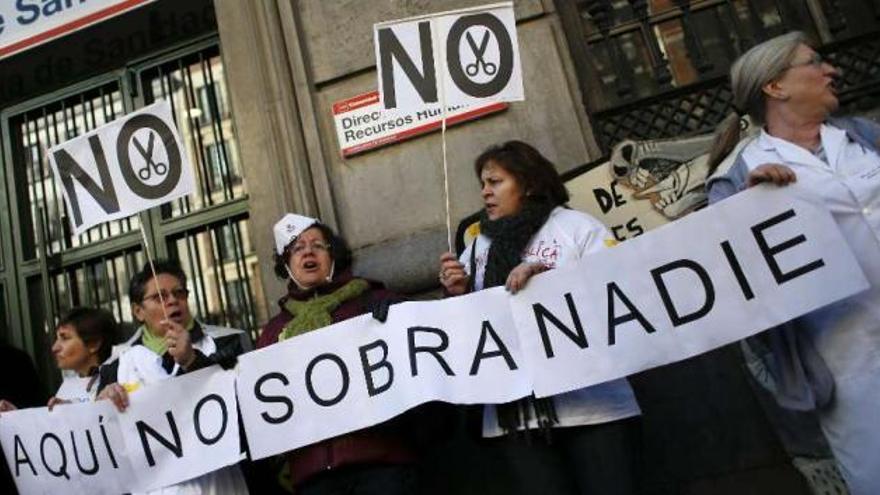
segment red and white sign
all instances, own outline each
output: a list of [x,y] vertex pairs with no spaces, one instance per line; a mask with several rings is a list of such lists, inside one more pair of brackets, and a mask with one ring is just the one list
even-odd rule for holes
[[54,39],[149,3],[156,0],[1,0],[0,5],[0,59],[8,57]]
[[[342,156],[347,157],[388,144],[400,142],[441,128],[442,114],[441,105],[428,105],[417,111],[396,111],[388,112],[383,109],[378,91],[372,91],[333,104],[333,114]],[[447,107],[447,127],[504,110],[508,107],[507,103],[494,102],[490,104]]]

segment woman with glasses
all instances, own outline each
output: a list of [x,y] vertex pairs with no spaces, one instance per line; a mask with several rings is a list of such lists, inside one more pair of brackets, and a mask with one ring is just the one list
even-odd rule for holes
[[[384,321],[394,296],[380,283],[353,276],[351,270],[351,253],[345,241],[317,219],[287,213],[274,227],[275,246],[275,270],[277,277],[288,280],[288,293],[279,301],[280,312],[265,325],[256,347],[265,347],[370,312],[380,321]],[[409,414],[372,427],[319,442],[287,453],[284,458],[295,493],[305,495],[348,493],[364,495],[375,494],[391,495],[416,493],[415,451],[408,438],[415,428],[407,428],[413,416]]]
[[[226,367],[233,367],[238,355],[250,349],[247,335],[239,330],[208,325],[195,320],[188,306],[187,276],[178,263],[170,261],[156,261],[152,267],[148,263],[132,279],[129,286],[132,315],[141,325],[133,336],[127,343],[117,347],[118,360],[101,369],[99,399],[110,399],[121,412],[128,407],[128,394],[135,393],[142,387],[216,364]],[[238,465],[233,465],[176,485],[160,489],[155,493],[247,494],[248,490]]]
[[[791,184],[787,192],[824,205],[831,212],[873,288],[800,317],[767,335],[773,352],[767,363],[776,384],[774,393],[781,406],[799,410],[815,410],[851,493],[856,495],[880,493],[880,433],[875,418],[880,407],[880,307],[880,126],[866,119],[829,117],[838,107],[837,84],[840,74],[837,68],[821,59],[803,33],[795,32],[773,38],[750,49],[731,67],[731,82],[735,107],[763,126],[759,135],[736,154],[730,170],[708,180],[709,202],[716,202],[758,183]],[[712,156],[721,157],[733,148],[739,116],[732,116],[717,140]]]

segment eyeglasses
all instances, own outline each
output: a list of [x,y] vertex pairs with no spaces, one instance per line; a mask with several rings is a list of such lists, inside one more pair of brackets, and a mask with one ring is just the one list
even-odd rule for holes
[[312,251],[329,251],[330,247],[329,244],[319,241],[315,241],[310,243],[297,243],[292,246],[291,251],[292,254],[300,254],[306,251],[306,249],[311,248]]
[[788,69],[804,66],[812,66],[818,68],[825,64],[826,60],[822,56],[822,55],[814,51],[809,59],[803,62],[795,63],[789,65]]
[[143,301],[151,301],[155,303],[159,303],[163,300],[166,300],[172,298],[179,300],[184,300],[188,298],[189,290],[183,287],[178,287],[168,291],[164,290],[150,295],[146,295],[143,297]]

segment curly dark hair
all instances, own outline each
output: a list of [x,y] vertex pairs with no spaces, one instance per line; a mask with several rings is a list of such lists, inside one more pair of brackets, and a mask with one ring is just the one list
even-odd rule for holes
[[479,180],[483,169],[491,161],[497,164],[514,176],[530,198],[537,201],[545,201],[557,206],[566,204],[569,199],[569,194],[560,176],[553,163],[532,146],[524,142],[516,140],[512,140],[499,145],[492,146],[477,157],[474,164],[474,169]]
[[[330,255],[335,264],[335,273],[341,273],[347,270],[351,266],[352,260],[352,253],[345,239],[338,235],[326,225],[320,223],[316,223],[311,227],[316,227],[321,231],[323,236],[330,246]],[[291,254],[290,250],[295,242],[290,242],[285,248],[281,255],[274,253],[274,272],[279,279],[286,280],[289,276],[286,268]]]
[[119,327],[113,315],[108,311],[100,308],[78,307],[70,310],[59,322],[56,328],[67,326],[73,327],[81,340],[87,345],[100,342],[98,353],[99,361],[104,362],[110,357],[113,345],[117,343],[119,336]]
[[[153,278],[153,269],[149,263],[145,263],[140,271],[133,276],[129,285],[129,297],[131,303],[142,304],[145,295],[147,283]],[[187,277],[180,264],[177,260],[169,259],[167,260],[156,260],[153,264],[156,276],[163,274],[167,274],[176,277],[182,286],[186,288]]]

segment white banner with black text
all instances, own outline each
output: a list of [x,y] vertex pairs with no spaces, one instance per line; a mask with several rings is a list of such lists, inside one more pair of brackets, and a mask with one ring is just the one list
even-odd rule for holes
[[379,423],[421,404],[436,400],[460,404],[503,403],[528,395],[548,396],[600,383],[707,352],[865,290],[869,284],[829,212],[804,191],[793,185],[785,190],[757,187],[613,248],[587,256],[576,265],[539,274],[518,294],[511,297],[501,287],[439,301],[406,302],[393,307],[385,324],[363,315],[240,356],[236,375],[214,369],[195,372],[134,393],[130,409],[122,415],[101,403],[17,411],[0,415],[0,437],[8,464],[22,492],[56,492],[62,486],[95,493],[143,490],[176,483],[240,460],[236,393],[252,459],[264,458]]

